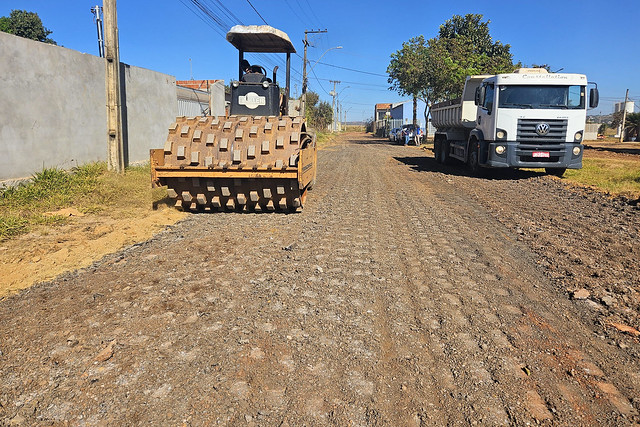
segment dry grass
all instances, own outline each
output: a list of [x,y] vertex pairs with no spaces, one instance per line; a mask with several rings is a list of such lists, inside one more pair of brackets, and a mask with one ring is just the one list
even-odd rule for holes
[[0,189],[0,241],[28,232],[38,225],[58,225],[66,223],[68,218],[58,215],[45,215],[64,208],[74,208],[83,214],[96,213],[103,215],[122,215],[140,208],[151,209],[152,202],[162,199],[165,195],[162,189],[151,191],[150,186],[150,173],[149,166],[131,167],[122,175],[107,171],[106,163],[86,164],[69,171],[53,168],[44,170],[35,174],[30,181],[17,186]]
[[598,188],[613,195],[620,195],[635,199],[640,198],[640,156],[617,157],[605,156],[590,153],[585,155],[583,159],[583,168],[579,170],[568,170],[565,174],[565,179],[576,184]]

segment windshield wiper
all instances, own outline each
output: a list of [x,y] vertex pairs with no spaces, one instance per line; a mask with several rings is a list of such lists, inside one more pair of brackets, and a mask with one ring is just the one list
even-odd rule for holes
[[514,107],[529,108],[533,108],[531,104],[527,104],[511,103],[504,103],[506,104],[502,104],[502,107],[510,108]]
[[564,109],[568,109],[567,105],[561,104],[540,104],[541,107],[557,108]]

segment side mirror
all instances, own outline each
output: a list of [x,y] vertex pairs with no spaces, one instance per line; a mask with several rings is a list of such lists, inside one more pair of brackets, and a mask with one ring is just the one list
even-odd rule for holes
[[599,103],[599,93],[597,88],[592,88],[590,89],[589,102],[589,108],[593,109],[597,107]]
[[480,105],[481,103],[481,88],[480,86],[475,88],[475,97],[474,102],[476,106]]

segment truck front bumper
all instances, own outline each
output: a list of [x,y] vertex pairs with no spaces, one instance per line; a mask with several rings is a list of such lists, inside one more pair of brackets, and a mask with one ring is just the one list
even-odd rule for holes
[[[535,145],[515,142],[486,142],[486,150],[481,157],[481,165],[486,167],[501,168],[561,168],[578,169],[582,168],[583,145],[575,143]],[[498,155],[497,147],[504,147],[504,151]],[[574,151],[579,151],[576,155]]]

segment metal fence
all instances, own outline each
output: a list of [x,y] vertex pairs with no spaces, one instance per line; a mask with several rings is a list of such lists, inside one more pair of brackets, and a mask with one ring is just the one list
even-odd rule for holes
[[183,99],[178,99],[178,116],[194,117],[206,115],[209,111],[209,107],[208,102],[201,102],[193,100]]

